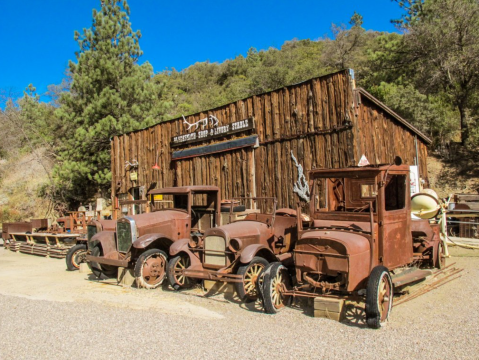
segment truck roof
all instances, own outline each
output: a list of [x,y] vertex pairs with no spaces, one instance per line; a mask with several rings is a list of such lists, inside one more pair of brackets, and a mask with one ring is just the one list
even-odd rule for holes
[[153,189],[147,193],[151,195],[158,194],[186,194],[192,192],[218,192],[220,191],[219,187],[210,185],[195,185],[191,186],[169,187],[158,189]]
[[378,166],[350,167],[346,168],[334,169],[313,169],[308,172],[309,178],[320,177],[363,177],[374,176],[383,171],[387,171],[391,172],[394,171],[409,172],[410,170],[409,165],[380,165]]

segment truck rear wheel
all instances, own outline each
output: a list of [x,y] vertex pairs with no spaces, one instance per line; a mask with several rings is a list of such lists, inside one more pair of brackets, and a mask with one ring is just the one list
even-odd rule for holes
[[368,279],[365,309],[366,316],[366,320],[368,327],[376,329],[380,328],[388,319],[392,307],[394,291],[391,277],[387,268],[383,266],[376,266],[372,271]]
[[164,251],[157,249],[150,249],[141,254],[136,262],[134,269],[134,273],[137,285],[138,288],[155,289],[161,285],[166,276],[167,255]]
[[250,263],[240,266],[236,274],[243,276],[243,282],[235,283],[236,290],[238,295],[241,300],[246,301],[253,301],[258,298],[257,279],[263,270],[269,263],[266,259],[259,257],[254,257]]

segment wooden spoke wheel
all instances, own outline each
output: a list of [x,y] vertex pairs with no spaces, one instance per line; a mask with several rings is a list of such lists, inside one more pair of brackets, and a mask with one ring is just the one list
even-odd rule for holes
[[441,239],[438,243],[437,249],[436,252],[436,260],[435,267],[439,269],[441,269],[445,268],[446,264],[446,259],[445,248],[443,243]]
[[154,289],[161,285],[166,275],[167,255],[162,250],[156,249],[150,249],[140,255],[135,265],[134,272],[138,288]]
[[254,257],[250,263],[243,265],[238,268],[237,274],[242,275],[243,277],[243,282],[239,283],[235,283],[237,293],[240,299],[244,301],[253,301],[258,298],[257,283],[258,278],[261,273],[265,267],[269,264],[267,260],[263,258],[259,257]]
[[178,290],[182,288],[189,288],[197,283],[197,279],[185,276],[181,271],[190,267],[191,263],[190,259],[188,255],[180,255],[171,259],[168,264],[167,275],[168,273],[168,280],[173,289]]
[[388,269],[383,266],[377,266],[372,271],[368,280],[366,300],[366,319],[367,325],[371,328],[378,329],[387,321],[392,307],[394,291],[391,277]]
[[292,296],[284,295],[284,291],[291,289],[291,280],[287,268],[279,262],[276,262],[269,265],[264,271],[263,288],[262,290],[264,311],[269,314],[274,314],[278,312],[288,305]]

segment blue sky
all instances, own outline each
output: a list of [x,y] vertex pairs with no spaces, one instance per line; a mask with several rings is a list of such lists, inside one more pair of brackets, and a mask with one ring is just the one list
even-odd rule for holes
[[[130,19],[133,30],[142,30],[140,45],[144,53],[141,62],[150,61],[156,73],[168,68],[183,69],[197,62],[221,62],[247,52],[251,46],[259,50],[271,47],[279,48],[285,41],[295,39],[317,39],[328,35],[332,23],[347,23],[355,10],[365,18],[363,26],[368,30],[395,32],[390,20],[401,17],[401,10],[395,2],[388,0],[287,1],[283,0],[269,1],[234,1],[207,0],[187,1],[128,0],[131,11]],[[1,0],[0,24],[1,48],[0,53],[0,92],[20,96],[27,85],[32,83],[40,94],[47,90],[47,85],[60,83],[70,60],[75,60],[74,52],[79,48],[73,37],[73,31],[91,27],[92,9],[100,7],[100,0],[29,0],[19,1]]]

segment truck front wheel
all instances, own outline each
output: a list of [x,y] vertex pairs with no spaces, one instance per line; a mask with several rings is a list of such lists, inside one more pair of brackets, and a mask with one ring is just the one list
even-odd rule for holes
[[257,281],[259,276],[263,270],[269,263],[266,259],[257,256],[252,259],[250,263],[242,265],[238,268],[237,274],[243,276],[243,282],[235,283],[237,293],[240,299],[244,301],[255,301],[258,297]]
[[383,266],[376,266],[372,271],[368,279],[365,309],[366,316],[366,320],[368,327],[376,329],[380,328],[382,324],[387,321],[392,307],[394,291],[391,277],[387,268]]
[[157,249],[150,249],[140,255],[134,267],[134,273],[138,289],[139,288],[154,289],[160,286],[165,278],[166,274],[167,256],[164,251]]

